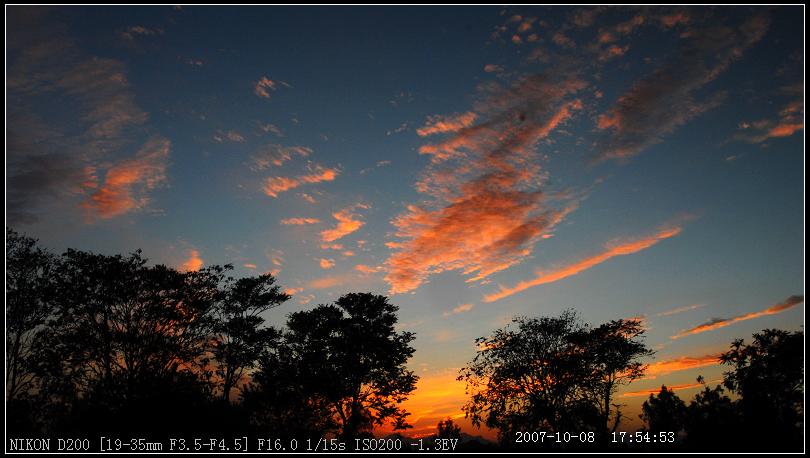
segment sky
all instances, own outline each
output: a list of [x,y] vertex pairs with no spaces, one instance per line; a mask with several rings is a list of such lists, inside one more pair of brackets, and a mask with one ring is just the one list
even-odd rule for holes
[[348,292],[368,291],[387,295],[399,309],[399,329],[416,332],[410,368],[421,378],[407,405],[414,435],[430,434],[439,420],[452,416],[469,433],[492,437],[492,432],[475,430],[463,417],[464,387],[455,377],[476,352],[474,340],[508,324],[513,316],[550,316],[571,307],[594,326],[617,318],[643,318],[647,344],[656,351],[645,377],[620,390],[628,430],[639,426],[638,411],[648,392],[666,384],[687,400],[695,394],[698,374],[713,384],[723,376],[717,357],[734,340],[766,328],[804,329],[804,11],[799,7],[6,7],[6,224],[58,252],[69,247],[110,254],[141,250],[150,261],[192,271],[211,264],[233,264],[236,276],[271,272],[293,299],[266,314],[269,323],[280,327],[289,313],[327,303]]

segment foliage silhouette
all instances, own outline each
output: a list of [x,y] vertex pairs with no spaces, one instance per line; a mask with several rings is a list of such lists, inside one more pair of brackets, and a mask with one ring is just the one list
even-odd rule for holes
[[436,437],[440,439],[461,439],[461,430],[460,426],[456,425],[451,418],[447,418],[447,419],[439,422],[437,426],[437,432]]
[[663,384],[660,391],[655,395],[651,394],[648,400],[643,403],[641,417],[648,431],[656,433],[661,432],[680,432],[684,427],[687,408],[685,403],[670,389]]
[[742,339],[734,340],[729,351],[722,354],[720,358],[723,363],[731,366],[731,370],[724,373],[724,387],[739,395],[739,404],[742,414],[745,437],[750,438],[758,435],[769,436],[774,443],[766,448],[773,451],[775,445],[778,449],[791,450],[800,449],[803,441],[804,334],[799,331],[794,332],[772,329],[767,329],[753,335],[753,341],[748,345]]
[[[149,265],[139,251],[126,255],[104,255],[71,249],[57,256],[39,247],[36,240],[6,229],[6,405],[8,433],[15,435],[56,437],[141,436],[161,439],[169,435],[268,436],[297,439],[335,437],[345,440],[371,436],[375,427],[389,423],[396,432],[409,428],[401,403],[414,391],[417,378],[406,366],[413,353],[413,333],[396,331],[398,309],[385,296],[350,292],[333,303],[289,314],[284,328],[267,326],[264,313],[290,299],[270,275],[233,279],[228,264],[185,273],[163,265]],[[615,320],[592,328],[573,311],[565,311],[558,317],[514,318],[513,324],[476,340],[478,353],[458,377],[466,382],[470,397],[463,409],[474,425],[498,429],[502,450],[508,450],[515,431],[592,432],[607,439],[624,417],[614,400],[618,388],[644,375],[643,360],[653,354],[643,342],[644,328],[639,320]],[[649,431],[683,432],[673,448],[690,451],[800,451],[803,447],[804,333],[767,329],[754,335],[751,343],[736,339],[720,358],[727,367],[722,386],[704,387],[687,406],[666,386],[643,403],[641,417]],[[460,427],[450,419],[438,423],[436,438],[460,439],[458,451],[496,451],[495,446],[461,433]],[[587,450],[618,450],[604,441]]]
[[633,380],[643,375],[644,367],[638,360],[651,353],[640,339],[644,332],[638,320],[618,320],[593,328],[584,324],[574,311],[565,311],[559,317],[515,318],[516,330],[505,328],[496,330],[492,336],[476,339],[479,350],[474,360],[462,370],[459,379],[465,381],[472,395],[464,410],[473,423],[497,429],[502,443],[519,431],[597,431],[601,433],[615,429],[621,416],[616,405],[614,425],[609,425],[612,397],[619,385]]
[[398,405],[414,390],[417,377],[404,366],[414,351],[410,344],[414,337],[410,332],[397,333],[395,329],[397,307],[389,303],[386,297],[365,293],[350,293],[339,298],[334,305],[321,305],[311,310],[292,313],[287,322],[287,329],[282,338],[282,354],[265,362],[263,378],[283,370],[295,373],[294,384],[301,385],[306,396],[300,399],[321,412],[328,411],[326,424],[334,425],[340,437],[347,440],[370,434],[372,427],[391,421],[394,431],[410,427],[405,421],[408,414]]

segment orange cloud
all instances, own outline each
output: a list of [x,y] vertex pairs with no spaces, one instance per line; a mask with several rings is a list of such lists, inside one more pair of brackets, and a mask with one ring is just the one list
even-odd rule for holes
[[285,162],[292,160],[295,156],[306,157],[312,153],[312,149],[304,146],[290,146],[288,147],[275,144],[268,144],[260,149],[253,157],[253,170],[264,170],[273,166],[278,167],[282,166]]
[[353,268],[359,272],[367,274],[378,272],[380,269],[380,267],[373,267],[362,264],[358,264]]
[[200,256],[199,251],[195,249],[191,249],[189,252],[189,257],[181,266],[182,271],[197,271],[202,267],[204,263]]
[[398,240],[385,243],[393,252],[386,262],[387,278],[392,295],[415,290],[431,275],[455,269],[468,277],[466,281],[478,281],[518,263],[530,254],[535,243],[577,206],[575,202],[568,202],[556,209],[538,188],[544,179],[534,147],[582,107],[580,100],[568,100],[571,95],[586,85],[577,79],[558,80],[545,76],[535,75],[518,80],[511,88],[492,84],[483,89],[483,98],[476,106],[478,123],[455,131],[452,136],[437,143],[421,146],[420,153],[433,155],[431,163],[420,176],[415,189],[431,198],[420,205],[408,205],[405,212],[392,220]]
[[170,143],[167,139],[156,137],[149,140],[137,154],[135,158],[117,163],[107,170],[104,183],[81,205],[84,209],[101,218],[111,218],[145,206],[150,201],[145,193],[166,181],[166,170],[170,147]]
[[[477,114],[473,112],[465,112],[467,113],[458,114],[451,116],[435,116],[429,117],[426,125],[416,130],[417,134],[424,137],[435,134],[455,132],[471,125],[477,118]],[[496,66],[487,65],[484,70],[488,72],[496,71]]]
[[254,88],[254,93],[258,96],[262,98],[270,98],[270,91],[276,91],[279,84],[286,87],[290,87],[290,85],[282,81],[276,81],[272,80],[265,76],[262,76],[259,81],[256,82]]
[[501,286],[498,292],[486,295],[483,301],[488,302],[496,301],[533,287],[558,281],[578,274],[617,256],[633,254],[648,248],[663,240],[676,236],[683,230],[679,227],[672,227],[663,229],[652,235],[644,238],[622,242],[608,246],[605,251],[597,255],[586,258],[580,261],[551,271],[541,272],[533,279],[520,282],[512,288]]
[[354,212],[355,208],[368,209],[369,207],[364,204],[358,204],[353,206],[346,208],[332,214],[333,218],[337,219],[337,224],[334,228],[325,230],[321,232],[321,237],[324,242],[333,242],[360,229],[365,223],[357,218],[357,216]]
[[257,267],[257,265],[252,263],[245,263],[244,262],[243,267],[250,269],[256,269]]
[[458,306],[452,309],[451,311],[445,312],[443,314],[445,317],[466,312],[470,311],[474,308],[474,304],[470,303],[466,303]]
[[280,224],[285,225],[305,225],[316,224],[320,223],[320,220],[316,218],[304,218],[296,217],[294,218],[290,218],[281,220]]
[[313,173],[292,178],[288,177],[271,177],[267,178],[264,188],[265,195],[276,198],[280,193],[297,188],[305,184],[313,184],[323,182],[329,182],[334,180],[340,173],[339,169],[329,168],[323,168],[318,165]]
[[673,339],[678,339],[690,335],[706,332],[725,327],[738,322],[781,313],[805,302],[802,294],[789,297],[783,301],[773,305],[763,310],[749,313],[730,318],[715,318],[707,322],[685,330],[671,337]]
[[334,267],[336,262],[332,259],[322,258],[319,259],[319,264],[322,269],[330,269]]
[[657,376],[664,375],[674,372],[710,366],[716,365],[720,364],[719,354],[709,355],[695,357],[686,356],[667,360],[659,361],[652,363],[648,366],[645,374],[645,378],[656,378]]
[[330,276],[312,280],[306,284],[309,289],[325,289],[337,286],[343,283],[343,278],[335,276]]

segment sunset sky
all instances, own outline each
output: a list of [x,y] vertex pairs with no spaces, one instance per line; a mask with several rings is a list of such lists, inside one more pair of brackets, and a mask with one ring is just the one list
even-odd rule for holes
[[111,254],[142,249],[149,261],[187,269],[232,262],[237,276],[271,272],[294,298],[266,315],[271,324],[282,325],[287,315],[359,290],[385,294],[400,308],[400,329],[416,332],[415,353],[409,365],[422,379],[407,405],[415,434],[429,434],[445,416],[458,417],[468,433],[487,435],[463,421],[464,388],[454,378],[475,353],[474,339],[507,324],[514,315],[555,315],[571,307],[593,325],[620,318],[643,317],[649,345],[656,350],[646,378],[625,387],[619,395],[633,428],[646,393],[665,383],[686,400],[694,396],[696,375],[714,383],[723,376],[716,356],[733,341],[765,328],[803,329],[804,208],[803,8],[352,7],[169,7],[39,8],[7,7],[6,88],[6,224],[58,252],[69,247]]

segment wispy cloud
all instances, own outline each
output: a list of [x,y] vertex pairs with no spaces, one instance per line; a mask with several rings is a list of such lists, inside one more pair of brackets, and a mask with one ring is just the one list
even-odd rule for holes
[[341,210],[332,214],[337,223],[335,227],[321,232],[321,238],[324,243],[333,242],[342,238],[358,230],[365,225],[364,221],[360,220],[356,212],[357,209],[368,209],[370,206],[363,204],[357,204]]
[[327,270],[332,268],[336,265],[334,259],[328,258],[319,258],[319,266],[323,269]]
[[795,295],[789,297],[783,301],[762,310],[741,315],[729,318],[715,318],[707,322],[688,329],[683,330],[670,338],[677,339],[687,336],[710,331],[728,326],[735,323],[781,313],[799,305],[805,302],[803,295]]
[[471,311],[474,308],[474,304],[470,303],[465,303],[453,308],[452,310],[444,312],[443,316],[447,317],[449,316],[467,312]]
[[468,276],[467,281],[478,281],[518,263],[530,253],[535,242],[576,207],[572,202],[555,209],[538,188],[543,179],[536,157],[535,146],[575,113],[582,104],[571,96],[586,85],[577,78],[557,79],[541,74],[519,79],[511,88],[492,84],[482,88],[482,97],[475,110],[477,123],[454,130],[460,123],[453,124],[451,135],[437,143],[424,145],[419,152],[432,155],[432,163],[423,173],[415,187],[431,199],[422,205],[411,205],[392,221],[399,239],[386,245],[395,250],[386,263],[388,272],[386,277],[392,294],[407,292],[418,288],[430,275],[444,271],[457,270]]
[[626,93],[620,97],[613,108],[599,117],[598,128],[606,130],[607,136],[597,143],[597,160],[628,158],[637,154],[646,148],[661,141],[663,137],[702,113],[718,105],[725,95],[721,92],[710,94],[701,101],[695,99],[695,93],[722,73],[749,48],[764,36],[770,21],[766,16],[754,16],[735,26],[718,25],[696,28],[686,37],[682,39],[680,48],[676,54],[651,74],[639,81]]
[[804,113],[803,100],[800,98],[785,105],[780,111],[777,119],[764,119],[756,121],[740,123],[739,131],[733,138],[751,143],[762,143],[770,139],[775,138],[788,137],[804,129]]
[[419,136],[426,136],[443,133],[456,132],[473,124],[477,118],[477,114],[473,112],[464,113],[447,116],[432,116],[428,118],[426,125],[416,130]]
[[645,374],[645,378],[654,378],[674,372],[704,367],[716,365],[720,364],[719,354],[710,354],[696,357],[686,356],[665,360],[653,362],[648,366]]
[[606,247],[605,251],[577,262],[547,271],[539,271],[535,278],[520,282],[512,287],[501,286],[498,292],[484,296],[484,302],[493,302],[526,290],[533,287],[562,280],[578,274],[617,256],[622,256],[636,253],[651,247],[661,241],[677,235],[683,230],[678,226],[664,228],[653,234],[639,239],[615,241]]
[[[89,197],[82,205],[84,209],[90,212],[89,217],[111,218],[145,206],[149,201],[148,192],[166,181],[166,170],[170,147],[170,143],[167,139],[156,137],[147,142],[137,154],[135,158],[122,161],[111,166],[106,172],[104,181]],[[96,187],[90,181],[86,186],[92,188]]]
[[295,217],[293,218],[282,219],[279,224],[286,225],[306,225],[317,224],[321,222],[318,218],[311,218]]
[[271,95],[270,93],[276,91],[279,86],[291,87],[288,83],[281,81],[272,80],[266,76],[262,76],[255,84],[254,88],[254,92],[258,97],[270,99]]
[[313,184],[332,181],[340,174],[340,170],[335,168],[326,168],[319,166],[315,166],[312,173],[295,177],[289,177],[279,176],[267,178],[263,189],[266,195],[276,198],[281,193],[308,184]]
[[276,144],[268,144],[260,149],[254,154],[253,159],[252,169],[256,171],[264,170],[270,168],[271,166],[280,167],[286,162],[290,161],[295,157],[307,157],[312,153],[312,149],[304,146],[284,146]]
[[661,317],[670,316],[702,308],[705,305],[701,304],[693,304],[685,306],[678,307],[658,313],[655,315]]

